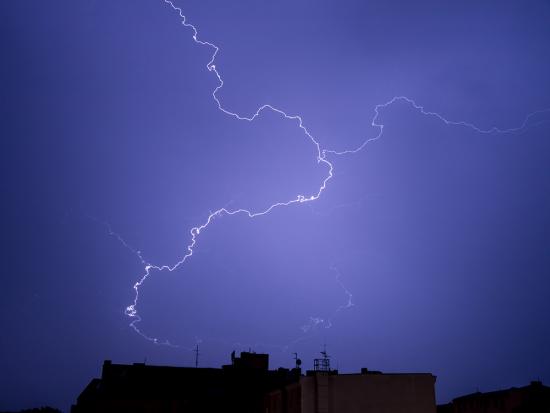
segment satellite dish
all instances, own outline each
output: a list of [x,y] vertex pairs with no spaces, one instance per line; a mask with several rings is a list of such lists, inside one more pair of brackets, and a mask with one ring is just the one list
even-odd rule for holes
[[302,362],[301,359],[297,359],[296,361],[296,365],[299,366],[303,363]]

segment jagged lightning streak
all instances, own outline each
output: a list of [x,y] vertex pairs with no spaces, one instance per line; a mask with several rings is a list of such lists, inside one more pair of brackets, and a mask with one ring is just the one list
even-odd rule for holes
[[347,288],[344,284],[341,279],[342,275],[338,267],[334,264],[330,266],[330,270],[336,273],[336,281],[347,297],[347,303],[339,305],[329,318],[315,317],[309,317],[309,321],[308,324],[302,326],[301,330],[305,333],[315,330],[320,325],[327,329],[332,328],[332,320],[342,311],[350,308],[355,305],[353,301],[353,295]]
[[[139,289],[150,275],[152,270],[162,271],[167,270],[171,272],[175,270],[188,260],[192,256],[198,235],[209,226],[215,218],[227,215],[246,214],[250,219],[267,214],[275,208],[317,200],[325,189],[329,180],[333,177],[333,164],[326,159],[326,155],[322,152],[319,142],[313,137],[303,123],[301,116],[288,114],[284,111],[267,104],[260,106],[252,116],[248,117],[239,115],[224,108],[216,95],[224,84],[223,80],[214,63],[219,47],[209,42],[203,41],[198,38],[198,32],[195,26],[189,23],[181,8],[175,6],[171,0],[163,0],[174,10],[178,12],[184,26],[191,29],[193,33],[192,37],[195,43],[212,48],[213,52],[211,59],[207,64],[207,69],[215,74],[219,83],[212,93],[213,98],[222,112],[239,120],[253,122],[264,110],[269,110],[278,114],[288,120],[297,121],[299,127],[317,149],[317,162],[325,165],[328,169],[327,174],[316,193],[306,196],[299,194],[293,199],[282,202],[278,202],[261,211],[254,212],[243,208],[232,210],[225,207],[210,213],[206,220],[202,225],[194,227],[190,230],[191,240],[183,257],[173,265],[156,265],[145,261],[140,253],[138,256],[144,267],[145,272],[139,280],[133,286],[135,293],[133,303],[126,308],[125,314],[135,319],[130,324],[134,330],[147,339],[156,343],[162,344],[158,339],[149,337],[139,330],[136,325],[141,319],[137,311],[137,306],[139,298]],[[118,238],[125,244],[124,240],[117,234]]]
[[[224,108],[216,93],[223,88],[224,82],[214,62],[220,49],[215,44],[200,39],[197,28],[193,24],[189,23],[181,8],[177,6],[170,0],[162,0],[180,16],[182,25],[192,31],[192,39],[198,45],[207,47],[213,50],[211,57],[206,66],[207,70],[214,73],[218,81],[218,86],[212,91],[212,96],[220,111],[238,120],[252,122],[264,111],[268,110],[276,113],[287,120],[296,121],[299,127],[315,147],[317,152],[316,157],[318,164],[323,164],[327,169],[327,174],[321,183],[317,192],[309,196],[299,195],[292,199],[275,203],[263,210],[254,212],[243,208],[232,210],[224,207],[210,213],[204,223],[190,229],[191,239],[182,258],[173,265],[155,265],[145,260],[140,251],[129,246],[120,235],[115,233],[109,228],[109,233],[114,236],[127,248],[135,253],[144,267],[144,273],[133,287],[135,294],[133,302],[125,309],[125,314],[134,319],[129,325],[140,335],[156,344],[174,345],[167,341],[163,341],[146,335],[136,326],[141,320],[137,310],[140,288],[153,271],[174,271],[186,262],[193,254],[198,236],[217,218],[227,215],[245,214],[250,218],[258,217],[269,213],[276,208],[315,201],[319,198],[332,178],[334,168],[332,163],[327,159],[327,155],[339,156],[358,153],[364,149],[369,143],[379,139],[383,135],[384,124],[378,122],[379,113],[380,109],[385,108],[398,101],[403,101],[409,104],[423,115],[436,117],[447,125],[466,127],[476,132],[484,134],[520,132],[528,126],[532,117],[540,113],[550,112],[550,109],[534,112],[528,115],[519,127],[504,129],[493,127],[489,129],[482,129],[469,122],[448,120],[438,113],[427,111],[413,100],[404,96],[396,96],[385,103],[375,105],[371,126],[379,130],[374,137],[368,138],[356,148],[339,151],[334,150],[322,149],[320,144],[305,127],[301,116],[288,114],[284,111],[269,104],[262,105],[250,116],[244,116]],[[348,304],[339,308],[336,311],[353,306],[351,293],[342,285],[338,274],[337,281],[348,296]]]
[[[341,155],[354,154],[363,150],[367,144],[379,139],[383,135],[384,124],[378,122],[378,118],[380,114],[380,109],[388,107],[397,102],[401,101],[406,103],[425,116],[434,117],[449,126],[461,126],[472,130],[477,133],[484,134],[506,134],[522,132],[530,125],[530,120],[538,114],[550,113],[550,109],[538,110],[528,114],[524,119],[520,126],[506,129],[502,129],[494,126],[488,129],[482,129],[469,122],[463,121],[456,121],[448,120],[437,112],[427,111],[420,105],[410,98],[405,96],[395,96],[387,102],[381,104],[377,104],[374,109],[375,114],[371,122],[371,126],[378,129],[378,133],[374,137],[366,139],[357,148],[339,151],[325,149],[321,152],[325,155],[328,154]],[[536,123],[537,124],[548,121],[546,118]]]

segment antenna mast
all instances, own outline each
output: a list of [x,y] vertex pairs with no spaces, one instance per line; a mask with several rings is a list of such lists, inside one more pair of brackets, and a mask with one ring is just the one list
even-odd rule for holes
[[302,363],[301,359],[298,358],[298,354],[295,352],[291,354],[295,355],[294,356],[295,364],[295,368],[299,370]]
[[194,350],[193,351],[195,354],[195,368],[198,368],[199,354],[199,346],[197,343],[196,346]]
[[326,343],[323,348],[323,351],[321,351],[322,358],[318,359],[314,359],[314,370],[317,371],[323,371],[330,372],[330,358],[326,350]]

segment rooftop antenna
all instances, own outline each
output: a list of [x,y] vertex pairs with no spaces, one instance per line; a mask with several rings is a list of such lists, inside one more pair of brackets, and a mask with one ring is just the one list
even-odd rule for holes
[[329,357],[326,351],[326,343],[324,343],[323,347],[323,351],[321,351],[321,355],[322,354],[324,359],[328,359]]
[[326,350],[326,344],[324,344],[323,349],[324,350],[320,352],[323,357],[320,359],[314,359],[314,371],[324,371],[329,372],[330,370],[330,358]]
[[298,369],[299,369],[302,363],[301,359],[298,358],[298,354],[296,352],[291,354],[295,355],[294,356],[295,364],[295,368]]
[[199,354],[199,346],[197,342],[195,349],[193,351],[195,354],[195,368],[198,368]]

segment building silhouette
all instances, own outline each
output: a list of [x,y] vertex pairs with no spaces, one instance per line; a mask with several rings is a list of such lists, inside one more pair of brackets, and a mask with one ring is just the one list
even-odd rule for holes
[[296,368],[269,370],[269,355],[243,351],[238,358],[233,351],[230,364],[217,368],[200,368],[155,366],[136,363],[131,365],[115,364],[108,360],[104,362],[101,377],[93,379],[84,389],[71,409],[71,413],[113,412],[182,413],[215,412],[262,413],[353,413],[357,412],[374,413],[436,413],[434,388],[435,376],[428,373],[406,374],[389,374],[363,369],[357,374],[341,374],[331,369],[325,352],[322,361],[315,363],[316,369],[303,375],[300,368],[301,361],[296,359]]
[[437,413],[550,413],[550,387],[544,385],[539,381],[533,381],[527,386],[517,388],[513,387],[508,389],[483,393],[478,392],[453,399],[450,403],[438,406]]
[[280,369],[272,371],[268,369],[268,355],[243,352],[239,358],[232,353],[232,363],[218,368],[202,368],[153,366],[142,363],[136,363],[131,365],[115,364],[108,360],[104,362],[101,378],[92,380],[77,398],[77,403],[71,409],[71,413],[107,412],[261,412],[264,401],[264,394],[270,390],[297,380],[300,374],[299,370]]

